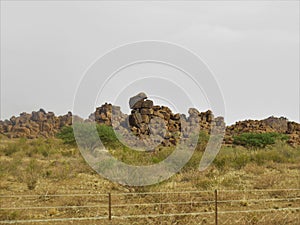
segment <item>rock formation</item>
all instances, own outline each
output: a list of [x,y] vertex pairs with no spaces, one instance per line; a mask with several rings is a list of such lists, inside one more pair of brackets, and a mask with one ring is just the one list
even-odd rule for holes
[[[200,112],[194,108],[188,109],[188,118],[186,115],[172,112],[170,108],[163,106],[154,105],[153,101],[147,99],[146,93],[140,93],[129,100],[129,105],[132,110],[129,116],[122,113],[120,107],[106,103],[99,107],[89,116],[88,121],[96,121],[96,123],[114,127],[115,131],[120,133],[124,140],[132,144],[138,142],[148,142],[147,137],[152,135],[162,137],[158,140],[165,146],[177,145],[178,141],[185,138],[197,128],[210,134],[212,126],[222,129],[225,125],[223,117],[214,118],[212,111]],[[10,138],[15,138],[24,137],[29,138],[46,137],[54,137],[57,132],[63,127],[72,125],[72,113],[70,112],[62,116],[57,116],[52,112],[47,112],[42,109],[29,113],[22,112],[18,117],[13,116],[8,120],[0,121],[0,133],[5,135]],[[277,118],[273,116],[263,120],[248,120],[236,122],[235,125],[227,126],[224,139],[224,144],[232,144],[234,135],[240,134],[246,132],[254,132],[258,133],[275,132],[289,135],[290,138],[288,142],[292,145],[300,145],[300,124],[289,121],[283,117]],[[74,118],[81,120],[78,116]]]
[[[224,127],[225,125],[223,117],[214,118],[213,114],[210,110],[200,113],[196,108],[190,108],[188,112],[189,116],[187,117],[183,114],[173,113],[169,107],[154,105],[152,100],[148,100],[145,93],[139,93],[139,94],[129,99],[129,105],[132,110],[130,115],[123,114],[120,110],[120,108],[107,103],[96,109],[95,113],[91,114],[89,118],[90,120],[94,120],[98,123],[113,126],[116,131],[120,133],[127,143],[140,145],[137,142],[147,141],[147,138],[152,135],[160,137],[161,143],[164,146],[169,146],[176,145],[181,138],[188,138],[188,134],[193,133],[193,130],[197,130],[197,128],[208,133],[210,132],[211,126],[213,124],[219,127]],[[140,139],[133,138],[132,134],[136,137]]]
[[164,106],[154,106],[153,101],[149,100],[144,100],[148,97],[143,93],[141,93],[129,100],[135,99],[136,100],[134,104],[130,104],[132,110],[129,116],[129,123],[131,130],[133,134],[142,138],[146,135],[158,135],[164,138],[163,145],[175,145],[177,142],[177,138],[174,137],[180,137],[179,135],[181,126],[180,121],[180,114],[173,114],[169,108]]
[[52,137],[64,126],[68,126],[72,124],[72,114],[73,113],[69,112],[65,115],[56,117],[53,112],[48,112],[48,114],[45,110],[41,109],[38,111],[33,111],[31,114],[23,112],[17,117],[13,116],[8,120],[0,121],[0,133],[4,134],[10,138],[17,138],[24,137],[28,138],[47,137]]
[[237,122],[233,125],[226,127],[225,143],[230,144],[232,144],[233,140],[233,136],[239,134],[248,132],[261,133],[275,132],[276,133],[287,134],[290,138],[288,142],[292,145],[300,145],[300,124],[293,122],[287,120],[286,118],[282,117],[279,118],[272,116],[262,120],[249,120],[241,121]]

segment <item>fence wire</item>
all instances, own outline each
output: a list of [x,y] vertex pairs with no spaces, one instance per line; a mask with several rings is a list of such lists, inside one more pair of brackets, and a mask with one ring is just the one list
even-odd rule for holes
[[29,223],[44,223],[48,224],[73,222],[87,224],[91,223],[87,221],[97,221],[101,224],[107,224],[107,220],[111,220],[111,224],[144,224],[144,222],[155,224],[167,224],[171,221],[186,224],[273,224],[300,224],[300,189],[266,189],[264,190],[226,190],[210,191],[154,192],[128,193],[116,193],[60,194],[28,195],[0,195],[0,224],[6,224]]

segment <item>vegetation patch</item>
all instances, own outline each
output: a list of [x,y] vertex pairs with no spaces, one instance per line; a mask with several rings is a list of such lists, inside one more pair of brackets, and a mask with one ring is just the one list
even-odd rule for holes
[[[62,128],[60,132],[57,135],[58,138],[62,139],[65,144],[76,146],[78,141],[81,147],[93,148],[97,146],[99,142],[99,138],[104,146],[107,148],[112,149],[123,147],[123,144],[119,140],[116,134],[111,126],[103,125],[104,124],[99,125],[99,124],[94,125],[89,123],[77,123],[72,126],[67,126]],[[76,139],[75,139],[73,127],[76,131]],[[96,136],[93,132],[97,132]]]
[[244,147],[253,149],[264,148],[269,145],[273,145],[274,144],[278,141],[286,141],[290,138],[287,135],[278,133],[244,133],[237,135],[233,136],[234,140],[233,142],[234,144],[244,146]]

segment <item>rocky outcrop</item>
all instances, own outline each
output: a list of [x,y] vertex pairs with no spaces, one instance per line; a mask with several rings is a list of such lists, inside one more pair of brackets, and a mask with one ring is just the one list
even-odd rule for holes
[[131,114],[129,116],[129,123],[131,131],[133,134],[142,138],[146,135],[150,135],[159,136],[164,139],[162,143],[166,146],[169,145],[176,145],[178,140],[181,127],[180,118],[180,114],[173,114],[171,110],[167,107],[163,106],[154,106],[153,101],[149,100],[145,100],[146,97],[139,99],[131,108],[132,108]]
[[64,126],[70,126],[72,123],[72,114],[73,113],[69,112],[65,115],[56,117],[53,112],[48,112],[48,114],[45,110],[41,109],[38,111],[33,111],[31,114],[23,112],[17,117],[13,116],[8,120],[0,121],[0,133],[5,134],[7,137],[12,138],[26,137],[27,138],[48,137],[52,137]]
[[114,106],[111,104],[106,103],[101,106],[96,108],[96,110],[94,113],[90,114],[89,119],[91,121],[95,121],[99,124],[104,124],[108,126],[110,126],[114,125],[114,127],[119,126],[119,124],[112,124],[119,121],[124,121],[127,116],[121,112],[120,107],[118,106]]
[[279,118],[272,116],[262,120],[248,120],[236,122],[235,124],[227,127],[226,130],[226,134],[224,139],[226,144],[232,144],[233,140],[233,136],[238,134],[245,133],[253,132],[256,133],[264,133],[273,132],[278,133],[285,134],[289,135],[290,138],[288,142],[292,145],[300,145],[300,124],[293,122],[287,120],[286,118],[282,117]]
[[209,133],[212,125],[214,122],[218,126],[222,125],[225,126],[224,120],[220,117],[215,120],[213,115],[211,111],[203,112],[200,113],[197,109],[191,107],[188,111],[189,115],[187,118],[185,114],[173,113],[169,107],[163,106],[154,105],[151,100],[146,100],[147,96],[143,93],[141,93],[137,96],[142,96],[132,107],[131,113],[129,117],[129,124],[131,128],[131,132],[137,136],[142,137],[146,135],[159,135],[163,139],[162,144],[166,146],[176,145],[180,139],[184,139],[194,132],[201,130]]
[[[154,141],[165,146],[176,145],[182,139],[188,138],[189,135],[195,131],[203,131],[210,133],[212,126],[220,130],[224,129],[225,125],[223,117],[219,117],[215,118],[212,111],[200,112],[194,108],[188,109],[188,116],[181,114],[172,112],[170,108],[163,106],[154,105],[153,101],[148,99],[146,93],[140,93],[129,100],[129,106],[132,109],[130,115],[122,113],[120,107],[107,103],[97,108],[89,117],[86,121],[96,121],[96,123],[114,127],[115,131],[119,133],[128,144],[132,146],[138,145],[142,143],[150,146],[149,136],[160,137]],[[29,138],[46,137],[54,137],[57,132],[63,127],[72,125],[72,119],[82,120],[81,118],[74,116],[69,112],[65,115],[57,116],[52,112],[47,112],[42,109],[29,113],[22,112],[19,116],[13,116],[8,120],[0,121],[0,133],[5,135],[10,138],[14,138],[25,137]],[[289,121],[283,117],[278,118],[273,116],[262,120],[248,120],[236,122],[234,125],[227,126],[224,139],[224,144],[233,144],[233,135],[249,132],[263,133],[272,132],[287,134],[290,138],[288,142],[292,145],[300,145],[300,124]]]
[[289,136],[290,138],[288,142],[290,142],[288,143],[294,146],[299,145],[300,145],[300,124],[299,124],[295,122],[290,122],[290,120],[287,124],[287,132],[286,132]]

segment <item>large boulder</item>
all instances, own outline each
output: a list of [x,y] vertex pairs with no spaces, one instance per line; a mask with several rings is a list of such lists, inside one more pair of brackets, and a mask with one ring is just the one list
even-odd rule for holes
[[143,92],[142,92],[138,94],[137,95],[132,97],[129,99],[129,103],[130,109],[142,108],[140,107],[142,107],[141,102],[142,104],[143,100],[147,98],[147,95]]

